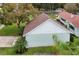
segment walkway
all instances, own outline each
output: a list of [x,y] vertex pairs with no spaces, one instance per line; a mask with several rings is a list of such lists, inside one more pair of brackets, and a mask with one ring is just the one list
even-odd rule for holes
[[14,46],[15,43],[18,37],[14,36],[0,36],[0,47],[10,47]]

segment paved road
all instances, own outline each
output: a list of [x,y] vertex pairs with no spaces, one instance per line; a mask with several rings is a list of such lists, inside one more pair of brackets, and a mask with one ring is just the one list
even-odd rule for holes
[[0,47],[12,47],[15,43],[18,37],[14,36],[0,36]]

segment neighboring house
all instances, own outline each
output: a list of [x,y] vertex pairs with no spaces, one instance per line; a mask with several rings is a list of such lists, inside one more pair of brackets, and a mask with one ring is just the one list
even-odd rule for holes
[[50,46],[54,45],[56,40],[58,40],[64,42],[69,42],[70,40],[70,34],[71,32],[61,25],[54,20],[51,20],[48,16],[47,14],[43,13],[41,14],[34,19],[27,25],[25,27],[23,35],[26,39],[27,43],[27,47],[26,45],[27,48],[31,47],[35,47],[46,46]]
[[63,25],[64,24],[66,28],[70,30],[77,36],[79,36],[79,15],[74,15],[76,14],[69,13],[65,11],[63,11],[58,14],[60,18],[59,21],[60,19],[60,23],[61,21]]

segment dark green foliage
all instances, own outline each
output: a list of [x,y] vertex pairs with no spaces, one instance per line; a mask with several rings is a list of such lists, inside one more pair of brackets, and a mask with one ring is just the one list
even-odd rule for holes
[[24,37],[19,37],[17,41],[16,42],[15,47],[14,45],[14,50],[16,53],[17,54],[21,54],[25,52],[26,50],[26,41]]
[[79,53],[79,38],[74,36],[73,37],[74,41],[72,42],[64,43],[60,41],[56,42],[57,43],[53,46],[53,50],[52,50],[55,54],[60,55],[78,55]]
[[64,3],[60,4],[62,3],[37,3],[32,5],[35,6],[33,7],[40,9],[38,10],[42,9],[49,10],[54,10],[58,8],[64,8]]
[[8,22],[6,23],[4,24],[6,25],[12,25],[12,22]]

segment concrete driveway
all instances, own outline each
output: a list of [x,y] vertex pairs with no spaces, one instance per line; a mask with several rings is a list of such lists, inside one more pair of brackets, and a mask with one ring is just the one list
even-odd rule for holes
[[18,37],[14,36],[0,36],[0,47],[10,47],[14,46],[16,41]]

